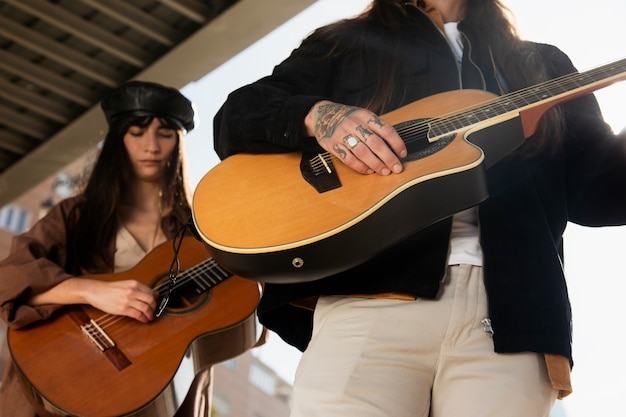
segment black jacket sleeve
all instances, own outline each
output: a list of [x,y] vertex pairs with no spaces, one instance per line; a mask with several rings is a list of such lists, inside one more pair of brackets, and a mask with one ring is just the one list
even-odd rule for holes
[[222,159],[239,152],[254,153],[287,152],[302,149],[303,141],[308,139],[301,134],[304,119],[311,107],[317,102],[326,98],[323,94],[327,82],[333,71],[332,60],[322,59],[323,47],[319,42],[306,40],[289,57],[275,68],[272,75],[240,88],[231,93],[214,118],[214,148],[218,155]]

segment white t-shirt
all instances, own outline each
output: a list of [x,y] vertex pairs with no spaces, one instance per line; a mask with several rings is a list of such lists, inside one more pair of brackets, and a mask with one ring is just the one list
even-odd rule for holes
[[[475,207],[457,213],[453,216],[453,220],[450,245],[450,252],[448,260],[448,265],[467,264],[482,266],[482,252],[479,240],[479,232],[477,208]],[[461,34],[457,29],[458,22],[449,22],[444,24],[445,33],[449,44],[455,54],[459,69],[461,68],[463,45]]]

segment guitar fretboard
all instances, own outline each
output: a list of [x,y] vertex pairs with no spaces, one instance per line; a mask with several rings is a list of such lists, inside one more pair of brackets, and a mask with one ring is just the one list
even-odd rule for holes
[[453,115],[428,122],[429,137],[439,137],[474,125],[511,112],[518,112],[524,109],[540,104],[557,103],[578,97],[626,78],[626,58],[580,73],[573,73],[504,95],[492,102],[457,113]]

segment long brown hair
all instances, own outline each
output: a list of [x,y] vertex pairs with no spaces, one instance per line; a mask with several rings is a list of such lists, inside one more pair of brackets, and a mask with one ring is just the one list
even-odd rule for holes
[[[89,178],[81,194],[81,202],[76,207],[72,217],[75,223],[68,237],[68,265],[87,271],[106,271],[112,269],[113,263],[110,246],[115,238],[118,228],[118,208],[132,178],[132,166],[122,138],[131,126],[145,127],[151,123],[154,117],[144,117],[128,116],[116,118],[111,124]],[[167,236],[173,235],[179,227],[190,218],[190,194],[185,178],[185,167],[180,132],[177,124],[166,118],[158,118],[163,125],[179,132],[177,139],[178,144],[170,156],[163,180],[161,198],[161,206],[170,211],[162,220],[162,226]],[[81,271],[70,271],[77,274]]]
[[[467,0],[465,17],[462,24],[471,29],[479,42],[491,49],[496,66],[505,77],[511,92],[549,79],[548,71],[534,44],[521,39],[511,21],[512,13],[498,0]],[[369,26],[374,25],[379,28],[394,33],[400,32],[410,18],[405,0],[374,0],[363,13],[352,19],[347,19],[330,25],[315,32],[311,38],[321,37],[333,39],[333,35],[344,30],[350,30],[364,25]],[[391,110],[390,106],[394,101],[393,94],[398,94],[395,73],[399,67],[398,58],[402,52],[399,45],[385,45],[389,50],[386,62],[364,62],[359,67],[378,65],[380,83],[377,85],[375,94],[356,104],[380,114]],[[526,155],[533,155],[537,152],[554,149],[560,139],[563,126],[563,117],[559,108],[555,107],[546,113],[539,128],[539,140],[528,141],[522,152]],[[337,57],[351,48],[364,48],[364,43],[359,41],[358,33],[351,41],[346,41],[346,36],[334,38],[333,45],[325,58]],[[366,59],[365,54],[360,54],[362,60]]]

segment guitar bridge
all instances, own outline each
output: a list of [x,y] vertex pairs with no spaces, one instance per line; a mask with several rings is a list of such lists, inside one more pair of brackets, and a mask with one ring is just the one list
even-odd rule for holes
[[92,319],[88,322],[80,326],[83,333],[103,352],[111,348],[115,347],[115,343],[97,323]]
[[300,165],[301,172],[304,179],[315,188],[318,193],[322,193],[342,186],[334,166],[330,153],[324,152],[325,153],[309,154],[303,153]]
[[92,319],[80,308],[73,308],[68,311],[68,316],[81,330],[87,337],[107,358],[116,369],[121,370],[131,365],[131,361],[120,350],[116,345],[111,337]]

